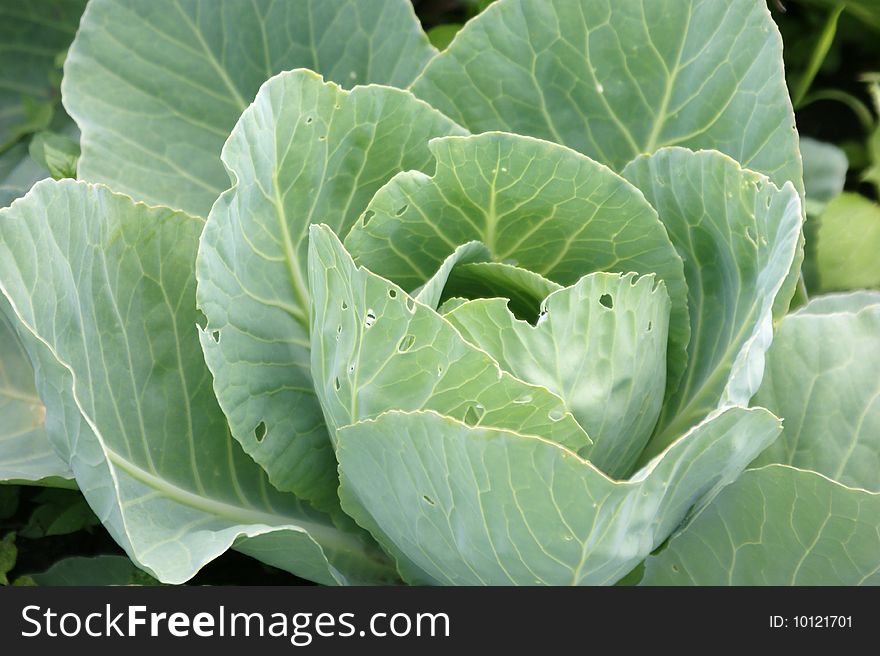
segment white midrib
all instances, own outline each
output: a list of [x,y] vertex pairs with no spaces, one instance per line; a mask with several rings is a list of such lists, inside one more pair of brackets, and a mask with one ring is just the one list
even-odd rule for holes
[[140,467],[105,445],[104,450],[111,464],[139,482],[160,493],[165,497],[181,504],[230,521],[236,524],[264,524],[277,528],[289,528],[302,530],[310,535],[322,546],[328,545],[350,551],[360,551],[363,545],[357,537],[340,531],[333,526],[313,521],[241,506],[209,498],[186,489]]

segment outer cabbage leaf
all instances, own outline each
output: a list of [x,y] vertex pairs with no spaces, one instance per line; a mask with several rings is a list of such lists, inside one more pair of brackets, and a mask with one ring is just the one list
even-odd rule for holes
[[[768,354],[764,381],[753,402],[767,408],[785,420],[783,435],[760,456],[758,464],[781,463],[818,472],[845,485],[880,491],[880,341],[880,294],[873,294],[873,303],[858,307],[859,299],[840,295],[832,305],[826,301],[824,314],[811,303],[801,311],[785,318],[779,326]],[[851,311],[840,307],[847,301],[854,306]]]
[[793,314],[800,315],[824,315],[839,312],[858,312],[870,306],[880,305],[880,291],[859,290],[852,292],[826,295],[815,297],[806,305],[800,308]]
[[375,536],[396,559],[401,573],[411,582],[440,584],[607,585],[626,575],[637,563],[659,545],[682,520],[690,507],[711,496],[738,476],[751,458],[778,435],[778,420],[763,409],[730,408],[705,420],[629,481],[615,482],[567,449],[543,439],[485,427],[473,427],[431,412],[391,412],[338,430],[342,506]]
[[790,270],[799,269],[803,254],[799,246],[802,222],[800,198],[789,182],[781,190],[761,174],[745,170],[728,157],[713,151],[692,152],[681,148],[665,148],[650,156],[641,156],[628,165],[623,174],[645,193],[646,198],[654,205],[684,263],[691,327],[687,371],[677,391],[665,401],[656,434],[642,460],[655,455],[714,409],[728,404],[746,405],[757,390],[763,374],[764,355],[772,339],[774,304],[788,292],[785,286]]
[[62,89],[65,106],[83,131],[80,178],[105,183],[136,198],[206,216],[213,202],[228,185],[219,157],[225,139],[264,81],[282,71],[308,67],[345,86],[373,83],[407,86],[435,52],[422,31],[408,0],[324,0],[225,2],[207,0],[91,0],[66,61]]
[[590,440],[557,396],[545,388],[523,382],[502,369],[488,354],[466,342],[455,328],[431,308],[415,301],[396,285],[356,265],[333,232],[326,226],[313,226],[310,231],[309,258],[309,280],[314,310],[312,321],[312,370],[322,409],[333,434],[342,426],[379,415],[388,410],[432,410],[468,423],[538,434],[576,450],[588,448]]
[[526,381],[544,386],[559,396],[594,442],[592,448],[582,454],[599,469],[616,478],[627,475],[650,438],[660,411],[665,387],[666,350],[670,304],[663,283],[655,284],[654,276],[643,276],[598,273],[587,275],[574,285],[553,293],[544,300],[536,326],[515,318],[508,309],[506,299],[473,300],[447,313],[446,317],[468,340],[494,357],[503,369]]
[[9,316],[13,316],[4,297],[0,294],[0,481],[25,481],[34,482],[53,477],[71,479],[72,475],[67,464],[60,459],[49,442],[44,423],[46,410],[36,392],[33,368]]
[[214,390],[228,418],[233,435],[245,449],[267,471],[274,486],[314,502],[320,509],[338,510],[336,464],[312,384],[309,354],[308,228],[311,222],[326,222],[343,236],[379,186],[402,169],[426,167],[432,159],[427,147],[429,138],[462,131],[456,125],[407,92],[380,86],[359,87],[349,92],[309,71],[281,73],[263,86],[254,104],[242,116],[224,148],[223,158],[234,184],[214,205],[201,239],[197,266],[198,304],[207,317],[207,327],[201,333],[202,349],[214,379]]
[[39,182],[26,197],[0,212],[0,288],[9,301],[32,357],[38,362],[37,389],[47,408],[46,428],[55,450],[67,460],[90,506],[133,561],[164,582],[182,582],[231,546],[307,578],[325,583],[387,580],[395,575],[373,544],[359,532],[340,528],[292,495],[274,491],[260,468],[236,445],[216,402],[194,329],[196,323],[194,262],[202,221],[172,210],[147,207],[101,187],[66,180]]
[[778,465],[748,471],[727,488],[657,555],[647,560],[642,585],[880,585],[880,494],[843,486],[816,473]]
[[541,140],[504,133],[488,133],[479,136],[434,139],[429,146],[438,163],[432,178],[420,172],[401,173],[379,190],[344,242],[357,263],[411,291],[427,281],[457,245],[476,239],[487,245],[494,261],[514,264],[564,285],[573,284],[585,274],[596,271],[654,273],[665,283],[672,302],[668,382],[672,389],[684,370],[689,330],[685,283],[680,260],[655,212],[636,188],[602,165],[567,148]]
[[501,130],[534,136],[565,144],[620,171],[634,157],[668,145],[720,150],[750,168],[768,175],[779,187],[789,180],[802,192],[801,161],[793,111],[785,81],[781,37],[763,0],[499,0],[463,28],[451,45],[430,63],[412,87],[415,93],[472,131]]

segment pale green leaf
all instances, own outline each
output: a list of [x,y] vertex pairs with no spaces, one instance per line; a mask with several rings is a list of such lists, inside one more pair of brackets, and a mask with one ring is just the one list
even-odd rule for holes
[[164,582],[182,582],[233,545],[248,554],[259,550],[268,563],[322,583],[386,580],[393,575],[373,545],[360,533],[338,528],[329,519],[292,495],[274,491],[262,471],[229,436],[226,421],[214,397],[196,332],[194,260],[203,222],[173,210],[148,207],[100,186],[66,180],[39,182],[26,197],[0,212],[0,286],[12,306],[20,331],[38,365],[37,389],[47,408],[46,426],[53,446],[69,462],[81,491],[111,534],[137,564]]
[[651,457],[716,408],[728,404],[745,405],[756,392],[763,374],[764,354],[772,339],[774,303],[787,293],[783,287],[790,271],[799,269],[802,256],[800,245],[802,217],[799,195],[789,182],[780,190],[764,176],[741,168],[735,161],[715,151],[692,152],[681,148],[668,148],[632,161],[624,173],[655,207],[684,263],[691,328],[687,372],[676,392],[666,400],[657,429],[644,458]]
[[503,299],[469,301],[445,316],[468,341],[490,354],[507,371],[525,381],[544,386],[559,396],[592,439],[594,445],[583,454],[598,468],[617,479],[628,474],[652,433],[660,411],[665,387],[666,350],[670,304],[663,283],[655,284],[655,277],[598,273],[585,276],[575,285],[553,293],[542,304],[536,326],[514,318]]
[[9,317],[13,316],[5,298],[0,293],[0,481],[38,481],[52,477],[73,478],[69,468],[58,456],[49,441],[44,424],[46,409],[37,394],[34,379],[34,372],[27,354]]
[[828,294],[815,297],[806,305],[798,309],[794,314],[801,315],[824,315],[839,312],[858,312],[867,307],[880,305],[880,291],[860,290],[846,293]]
[[749,168],[765,173],[779,186],[790,180],[802,191],[802,174],[794,116],[784,76],[781,37],[763,0],[499,0],[463,28],[449,48],[434,58],[413,86],[414,92],[473,132],[504,130],[550,140],[567,145],[620,171],[633,157],[670,145],[721,150]]
[[824,291],[843,290],[859,288],[880,288],[880,205],[859,194],[843,193],[828,204],[819,219],[815,248],[820,287]]
[[513,264],[567,286],[593,271],[652,273],[665,282],[673,307],[670,323],[669,383],[672,388],[684,369],[689,330],[687,314],[686,286],[679,258],[655,212],[638,190],[607,168],[567,148],[541,140],[503,133],[489,133],[477,136],[434,139],[430,146],[438,164],[433,178],[417,171],[398,174],[375,195],[366,212],[344,241],[357,263],[409,290],[423,284],[459,244],[478,239],[488,247],[495,261]]
[[433,410],[472,424],[533,433],[576,450],[589,446],[590,440],[558,397],[543,387],[527,384],[499,368],[497,361],[465,341],[452,325],[431,308],[415,301],[396,285],[356,265],[332,231],[324,225],[311,228],[309,252],[309,284],[313,298],[312,339],[312,367],[317,394],[332,434],[341,427],[392,410]]
[[373,83],[407,86],[435,51],[420,28],[409,0],[328,0],[208,2],[199,0],[91,0],[66,61],[62,88],[65,107],[81,127],[83,152],[79,172],[81,179],[107,184],[138,199],[206,216],[213,202],[229,184],[220,159],[221,148],[240,114],[247,108],[263,82],[279,72],[301,67],[311,69],[345,86]]
[[711,503],[658,555],[647,560],[643,585],[833,585],[837,586],[880,585],[880,494],[849,488],[815,473],[777,464],[746,472]]
[[443,303],[437,310],[440,315],[445,315],[464,304],[470,301],[470,299],[459,297],[452,297],[443,302]]
[[587,585],[612,583],[628,573],[672,532],[693,505],[701,503],[737,477],[750,460],[779,433],[778,420],[763,409],[730,408],[707,419],[629,481],[615,483],[588,463],[559,445],[538,438],[484,427],[472,427],[430,412],[393,412],[340,429],[338,441],[343,507],[372,532],[395,558],[404,577],[416,583],[508,585],[512,584]]
[[309,293],[306,275],[309,224],[324,221],[343,236],[377,189],[400,170],[427,167],[432,160],[426,144],[434,136],[461,132],[457,126],[406,91],[377,86],[359,87],[349,92],[309,71],[294,71],[278,75],[263,86],[254,104],[244,113],[223,150],[223,159],[235,184],[214,205],[202,236],[197,267],[198,303],[208,319],[200,338],[207,363],[214,376],[214,389],[236,438],[251,456],[266,469],[274,486],[312,501],[322,509],[338,511],[336,464],[312,384],[309,360]]
[[837,307],[827,308],[831,313],[821,314],[809,305],[802,311],[787,317],[780,323],[768,354],[764,381],[753,403],[767,408],[785,420],[782,436],[758,459],[757,464],[780,463],[818,472],[846,485],[880,492],[880,338],[880,294],[875,294],[875,303],[849,312]]

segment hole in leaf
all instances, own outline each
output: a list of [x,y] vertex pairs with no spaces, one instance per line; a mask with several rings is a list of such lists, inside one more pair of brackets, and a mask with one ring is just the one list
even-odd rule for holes
[[342,300],[341,305],[342,310],[347,310],[349,306],[345,300]]
[[679,571],[679,570],[678,566],[673,564],[671,567],[671,568],[674,573],[678,573]]
[[342,333],[343,328],[341,324],[337,326],[337,333],[340,334]]
[[394,289],[389,289],[388,293],[389,297],[393,299],[397,297],[397,291]]
[[409,296],[406,300],[406,305],[407,309],[410,313],[414,313],[415,311],[415,304],[414,300],[410,297]]
[[398,346],[398,349],[400,353],[406,352],[411,349],[415,342],[416,338],[415,336],[410,334],[405,336],[400,342]]
[[472,426],[478,425],[486,411],[483,405],[477,404],[471,404],[468,408],[464,416],[464,421],[467,425]]
[[437,373],[438,377],[442,376],[443,371],[443,367],[438,365],[437,369]]
[[565,413],[565,408],[562,406],[558,406],[552,410],[548,414],[548,416],[551,421],[558,422],[564,417]]
[[210,333],[210,335],[214,342],[218,344],[220,343],[220,332],[219,330],[215,330]]
[[540,325],[547,320],[549,315],[549,311],[545,308],[540,311],[538,316],[537,321],[535,325]]
[[533,398],[532,394],[527,393],[514,400],[514,404],[527,404],[532,402]]
[[373,310],[371,308],[367,313],[365,319],[365,328],[369,328],[373,326],[377,318]]
[[430,497],[426,495],[423,495],[423,500],[427,503],[432,506],[436,505],[434,500]]
[[609,309],[613,309],[613,297],[609,294],[604,294],[599,298],[599,303],[603,306]]
[[364,226],[368,225],[368,224],[375,215],[375,212],[372,210],[366,210],[362,216],[362,225]]
[[337,391],[339,391],[341,389],[341,385],[340,381],[338,377],[336,377],[334,381],[334,386],[336,390]]
[[313,121],[313,117],[309,116],[306,120],[305,123],[308,125],[312,124]]
[[321,141],[325,141],[326,139],[326,135],[323,135],[319,137],[320,142]]
[[395,213],[398,217],[403,215],[407,210],[408,209],[408,205],[404,204],[406,205],[404,205],[398,209],[397,209]]
[[651,321],[649,321],[647,325],[647,329],[646,330],[647,332],[651,332],[653,327],[653,322]]
[[257,442],[261,444],[267,433],[267,428],[265,422],[260,422],[257,426],[254,431],[254,436]]
[[349,367],[348,371],[349,371],[350,374],[354,373],[355,367],[354,363],[353,362]]
[[754,243],[757,241],[755,229],[751,226],[747,226],[746,231],[747,238],[752,242]]

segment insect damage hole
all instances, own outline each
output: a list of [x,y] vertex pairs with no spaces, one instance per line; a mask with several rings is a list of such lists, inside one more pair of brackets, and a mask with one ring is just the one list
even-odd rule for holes
[[210,333],[210,334],[211,339],[217,344],[221,343],[220,342],[220,332],[219,330],[215,330]]
[[376,321],[377,317],[372,309],[369,309],[366,315],[364,323],[366,328],[372,327]]
[[410,350],[414,344],[416,339],[417,338],[413,335],[410,334],[403,337],[398,345],[398,352],[404,353]]
[[308,117],[307,117],[305,122],[307,126],[308,125],[311,125],[314,119],[310,116]]
[[344,311],[348,309],[349,307],[346,301],[344,300],[342,300],[341,305],[341,309]]
[[603,306],[608,309],[613,309],[613,299],[611,295],[606,293],[602,295],[599,299],[599,303]]
[[403,215],[408,209],[408,204],[405,204],[399,208],[395,211],[395,215],[399,217]]
[[476,426],[482,419],[485,413],[485,408],[480,404],[472,404],[467,409],[464,416],[464,422],[470,426]]
[[258,443],[262,443],[265,437],[267,432],[267,428],[265,422],[261,421],[256,427],[254,431],[254,435],[255,439]]
[[648,321],[646,329],[646,332],[651,332],[653,328],[653,323],[652,321]]
[[397,296],[397,291],[392,288],[388,290],[388,294],[391,299],[395,299]]
[[375,211],[371,210],[366,210],[362,216],[361,223],[362,226],[367,226],[372,219],[375,215]]
[[427,503],[432,506],[436,505],[435,501],[430,497],[426,495],[423,495],[422,499]]
[[341,389],[341,385],[340,380],[337,376],[334,380],[334,387],[337,392]]

